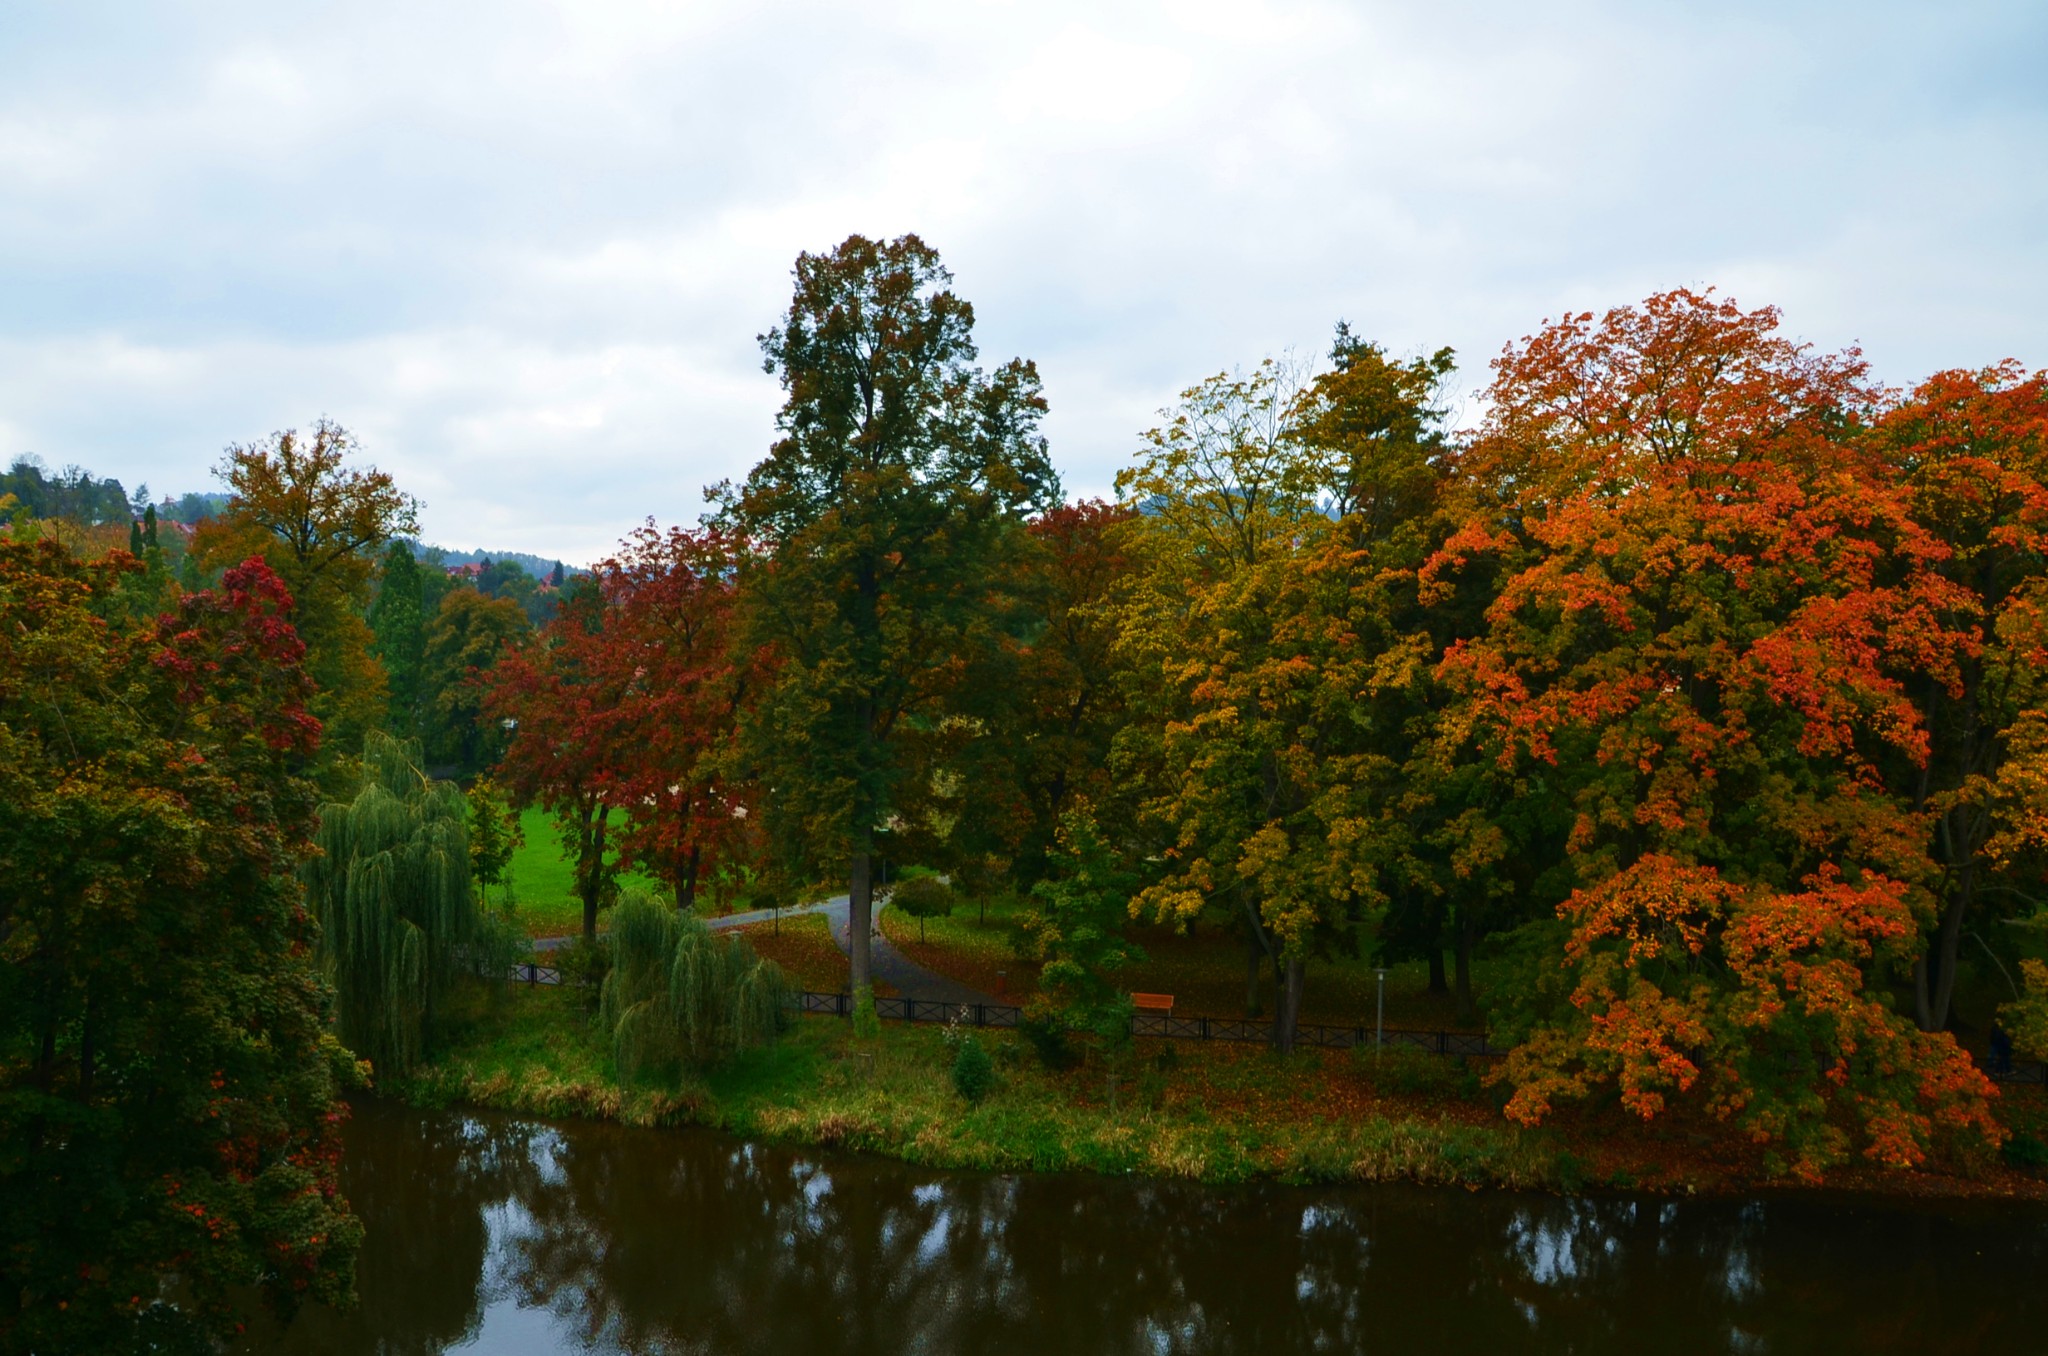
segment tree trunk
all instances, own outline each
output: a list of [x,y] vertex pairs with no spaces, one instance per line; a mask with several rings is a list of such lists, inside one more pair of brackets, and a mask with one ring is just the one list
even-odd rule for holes
[[1927,953],[1915,965],[1916,1018],[1922,1031],[1933,1032],[1946,1029],[1950,1020],[1963,925],[1974,890],[1974,867],[1967,863],[1958,871],[1955,891],[1944,910],[1936,934],[1930,941]]
[[870,984],[870,940],[873,916],[872,901],[872,857],[864,840],[852,855],[850,879],[849,940],[850,982],[856,995]]
[[1256,937],[1247,931],[1246,941],[1247,981],[1245,1012],[1247,1019],[1256,1019],[1261,1013],[1259,984],[1263,957],[1263,951]]
[[602,891],[603,861],[609,805],[598,806],[594,815],[587,815],[583,849],[579,855],[578,884],[583,910],[583,940],[590,945],[595,946],[597,918]]
[[1299,956],[1290,956],[1285,959],[1277,1000],[1277,1013],[1274,1028],[1274,1043],[1278,1052],[1284,1055],[1293,1053],[1295,1047],[1304,987],[1304,963]]
[[694,844],[687,854],[679,854],[676,865],[675,886],[678,912],[686,914],[693,912],[696,895],[696,887],[700,863],[700,848]]
[[1477,1016],[1471,980],[1471,959],[1477,937],[1477,925],[1469,911],[1461,910],[1460,914],[1455,955],[1455,988],[1457,1016],[1460,1022],[1470,1022]]
[[1432,943],[1427,950],[1429,969],[1428,992],[1435,994],[1443,994],[1449,991],[1444,960],[1443,949],[1439,944]]

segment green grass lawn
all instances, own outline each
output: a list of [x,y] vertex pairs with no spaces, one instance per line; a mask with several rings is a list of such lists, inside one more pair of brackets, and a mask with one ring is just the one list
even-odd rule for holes
[[[530,936],[551,936],[577,933],[582,927],[582,906],[574,891],[574,867],[561,848],[554,820],[547,811],[533,807],[521,812],[520,824],[525,844],[515,853],[510,866],[511,886],[518,920]],[[633,872],[619,876],[620,889],[641,889],[665,898],[670,894],[662,882]]]

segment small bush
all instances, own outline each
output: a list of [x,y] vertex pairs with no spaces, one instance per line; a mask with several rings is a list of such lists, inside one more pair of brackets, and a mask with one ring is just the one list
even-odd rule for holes
[[1060,1071],[1072,1068],[1078,1061],[1063,1022],[1051,1014],[1027,1012],[1019,1022],[1018,1029],[1044,1066],[1051,1070]]
[[973,1037],[968,1036],[958,1042],[951,1068],[951,1078],[954,1087],[961,1097],[971,1104],[978,1104],[994,1086],[995,1070],[988,1054]]
[[2027,1170],[2036,1170],[2048,1168],[2048,1143],[2030,1134],[2016,1132],[2005,1144],[2002,1152],[2005,1162],[2012,1167]]

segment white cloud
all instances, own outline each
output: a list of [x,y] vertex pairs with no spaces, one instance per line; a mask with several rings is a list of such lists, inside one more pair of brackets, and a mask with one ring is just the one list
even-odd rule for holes
[[1474,388],[1500,345],[1562,310],[1616,305],[1667,285],[1716,283],[1748,303],[1779,302],[1791,329],[1829,347],[1861,339],[1888,380],[2011,354],[2048,364],[2048,182],[2027,169],[2048,158],[2039,12],[2027,6],[1802,7],[1320,3],[739,5],[507,0],[503,4],[47,8],[0,52],[0,457],[27,450],[163,489],[201,487],[221,444],[331,413],[428,503],[428,530],[442,541],[590,557],[645,514],[687,519],[704,482],[742,473],[769,442],[778,393],[753,344],[785,304],[792,257],[846,236],[917,230],[942,251],[977,310],[986,358],[1036,357],[1047,378],[1054,454],[1073,490],[1101,492],[1157,406],[1199,376],[1289,346],[1318,348],[1338,316],[1401,350],[1456,344]]

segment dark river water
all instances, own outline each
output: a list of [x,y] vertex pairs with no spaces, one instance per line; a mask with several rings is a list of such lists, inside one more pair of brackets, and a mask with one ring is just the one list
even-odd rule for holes
[[369,1232],[360,1267],[361,1308],[347,1315],[309,1310],[285,1333],[252,1333],[251,1350],[313,1353],[554,1352],[780,1353],[784,1356],[1067,1353],[2048,1352],[2048,1211],[2037,1206],[1893,1203],[1803,1195],[1727,1201],[1674,1201],[1616,1195],[1571,1198],[1404,1187],[1226,1189],[1080,1176],[995,1176],[922,1170],[888,1160],[758,1145],[704,1132],[655,1132],[363,1103],[348,1128],[347,1189]]

